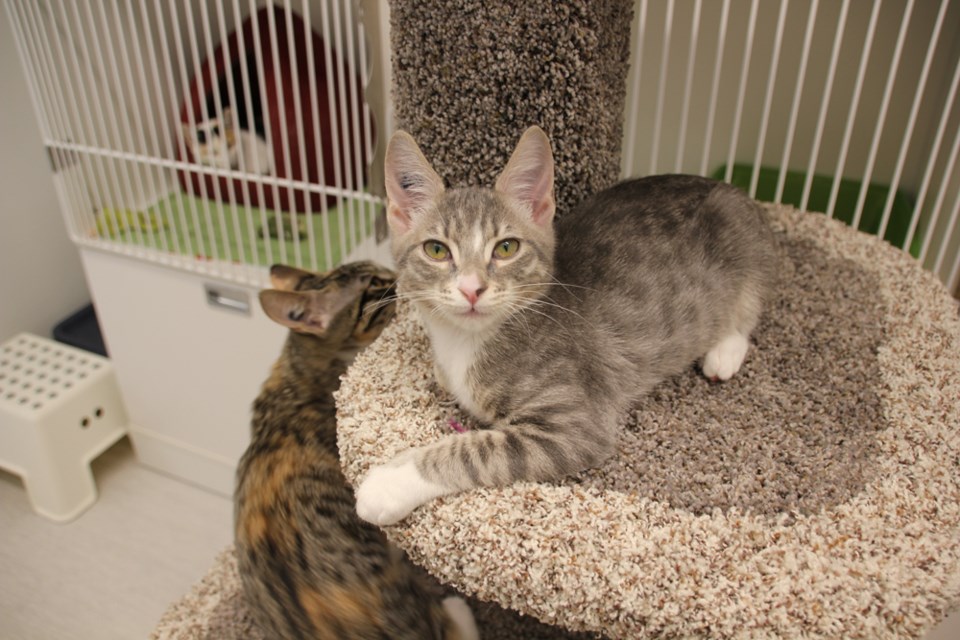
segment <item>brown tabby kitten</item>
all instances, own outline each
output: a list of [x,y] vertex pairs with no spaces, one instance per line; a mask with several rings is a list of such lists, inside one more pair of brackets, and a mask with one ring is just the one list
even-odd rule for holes
[[394,273],[369,262],[350,263],[326,274],[316,274],[280,265],[271,268],[273,289],[260,292],[261,305],[270,318],[291,329],[280,357],[253,406],[252,440],[238,467],[235,501],[235,538],[241,582],[254,619],[268,639],[465,639],[478,637],[469,608],[460,598],[433,599],[401,552],[390,546],[381,531],[356,517],[354,495],[341,472],[337,448],[334,393],[347,366],[361,349],[373,342],[394,315]]
[[447,437],[431,445],[412,449],[369,472],[357,490],[358,514],[367,521],[390,525],[432,498],[481,486],[499,486],[521,481],[553,481],[601,463],[616,450],[617,425],[633,404],[657,383],[698,361],[710,379],[727,380],[741,367],[773,275],[773,237],[760,206],[735,187],[696,176],[657,176],[627,181],[593,196],[554,223],[553,162],[549,141],[538,127],[526,131],[493,189],[471,188],[446,189],[409,134],[398,132],[388,146],[385,165],[393,255],[398,268],[402,294],[415,304],[432,343],[438,381],[456,397],[460,407],[491,428]]

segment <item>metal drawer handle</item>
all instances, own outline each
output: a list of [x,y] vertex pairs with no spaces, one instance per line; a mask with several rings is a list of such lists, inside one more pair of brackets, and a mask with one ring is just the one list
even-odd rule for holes
[[229,310],[246,314],[250,314],[250,309],[249,294],[245,291],[234,289],[225,289],[216,285],[206,284],[204,286],[207,301],[210,306]]

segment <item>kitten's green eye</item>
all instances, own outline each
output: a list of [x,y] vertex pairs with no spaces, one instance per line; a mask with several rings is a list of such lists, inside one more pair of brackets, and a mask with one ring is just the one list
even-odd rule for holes
[[442,261],[449,259],[450,255],[450,251],[448,247],[439,241],[429,240],[423,244],[423,248],[426,255],[433,260]]
[[507,239],[499,242],[494,249],[494,257],[501,259],[506,259],[515,255],[519,248],[520,244],[518,240],[514,239]]

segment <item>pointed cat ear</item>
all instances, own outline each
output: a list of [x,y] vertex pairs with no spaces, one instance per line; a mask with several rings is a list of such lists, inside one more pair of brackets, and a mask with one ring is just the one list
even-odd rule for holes
[[388,199],[387,218],[392,231],[397,235],[401,235],[409,231],[415,217],[444,191],[443,181],[430,165],[411,136],[403,131],[397,131],[392,137],[387,147],[385,159],[385,182]]
[[536,126],[532,126],[525,131],[505,168],[497,180],[495,189],[516,199],[530,214],[534,222],[541,225],[549,224],[555,214],[554,183],[554,163],[549,140],[543,130]]
[[262,308],[268,317],[274,321],[293,330],[303,333],[310,333],[323,336],[336,316],[355,295],[350,294],[330,296],[318,291],[290,292],[270,289],[261,291],[259,297]]
[[301,269],[281,264],[273,264],[270,269],[270,279],[273,287],[282,291],[294,291],[301,280],[305,277],[313,275],[312,273]]

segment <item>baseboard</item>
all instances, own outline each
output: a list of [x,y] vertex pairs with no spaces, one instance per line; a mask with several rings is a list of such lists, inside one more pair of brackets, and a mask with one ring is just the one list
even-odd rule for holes
[[221,456],[200,450],[191,445],[156,432],[131,424],[130,429],[130,437],[139,462],[150,468],[190,484],[226,497],[232,497],[234,490],[236,463]]

